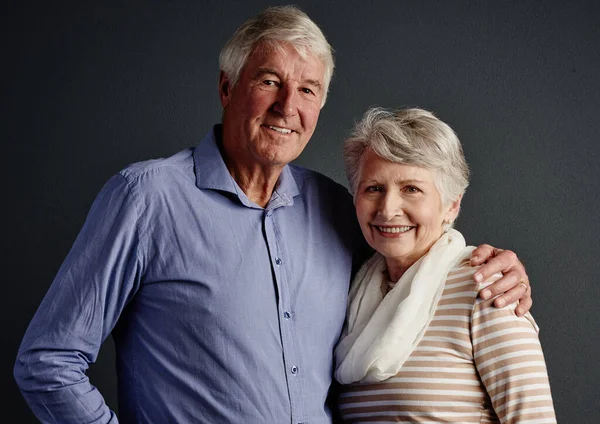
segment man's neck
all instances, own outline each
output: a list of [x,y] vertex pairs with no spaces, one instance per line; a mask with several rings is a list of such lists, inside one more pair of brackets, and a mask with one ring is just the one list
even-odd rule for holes
[[286,165],[276,166],[266,166],[250,160],[244,160],[244,152],[237,152],[231,147],[227,149],[224,147],[222,127],[218,126],[215,131],[216,140],[222,156],[228,170],[231,175],[250,201],[264,208],[270,200],[281,173]]
[[270,200],[273,192],[283,168],[283,167],[275,169],[271,167],[267,169],[259,166],[248,167],[240,164],[231,162],[226,159],[226,165],[230,173],[239,186],[249,199],[256,204],[264,208]]

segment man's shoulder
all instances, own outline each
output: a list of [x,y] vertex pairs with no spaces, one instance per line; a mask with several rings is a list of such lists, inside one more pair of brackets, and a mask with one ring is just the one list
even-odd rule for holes
[[154,184],[162,182],[165,183],[180,178],[193,179],[193,148],[188,148],[176,153],[169,157],[156,158],[132,163],[122,169],[118,173],[131,184]]

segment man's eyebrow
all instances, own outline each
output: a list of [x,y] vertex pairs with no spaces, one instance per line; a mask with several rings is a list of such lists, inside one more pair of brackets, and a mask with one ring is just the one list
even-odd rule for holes
[[319,91],[322,87],[321,81],[312,79],[306,79],[308,80],[304,80],[304,84],[310,85],[319,89]]
[[275,70],[270,68],[260,67],[257,72],[256,75],[257,77],[266,74],[271,74],[276,76],[279,77],[279,73]]
[[[260,67],[257,72],[256,75],[257,78],[263,75],[267,74],[274,75],[281,79],[279,72],[273,69],[265,67]],[[306,79],[301,82],[305,85],[308,85],[316,88],[320,90],[322,89],[322,84],[319,80],[313,79]]]

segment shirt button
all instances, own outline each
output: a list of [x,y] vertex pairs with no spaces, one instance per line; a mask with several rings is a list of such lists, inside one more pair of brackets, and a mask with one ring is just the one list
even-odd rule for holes
[[288,311],[286,311],[284,313],[283,312],[284,318],[289,319],[291,318],[291,313]]
[[293,374],[297,374],[298,372],[298,367],[294,365],[294,366],[291,367],[291,373]]
[[281,265],[282,261],[280,258],[276,258],[275,261],[277,265]]

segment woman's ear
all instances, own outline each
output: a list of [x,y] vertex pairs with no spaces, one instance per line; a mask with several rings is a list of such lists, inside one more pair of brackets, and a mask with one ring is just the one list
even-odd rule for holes
[[455,220],[459,213],[463,194],[460,194],[456,199],[452,201],[445,215],[444,220],[451,222]]

